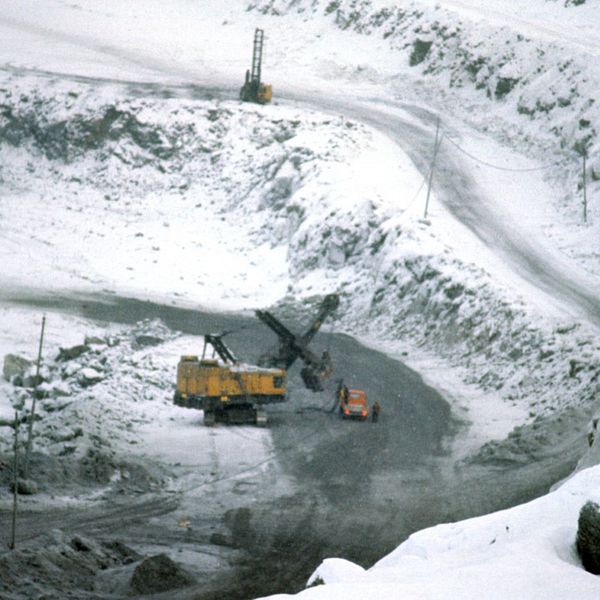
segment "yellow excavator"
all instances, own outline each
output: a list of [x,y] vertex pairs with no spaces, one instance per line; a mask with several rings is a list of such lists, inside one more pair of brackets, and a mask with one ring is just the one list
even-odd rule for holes
[[[261,405],[287,401],[287,372],[298,359],[304,364],[299,374],[306,388],[315,392],[323,391],[323,382],[332,374],[333,368],[329,354],[326,350],[320,356],[307,349],[310,343],[319,330],[323,322],[339,305],[338,294],[329,294],[322,300],[317,314],[306,331],[296,335],[270,312],[259,310],[255,311],[256,316],[274,332],[279,340],[278,351],[269,353],[256,365],[241,363],[221,339],[230,332],[205,335],[202,355],[182,355],[177,368],[177,377],[174,403],[179,406],[204,410],[204,424],[209,426],[217,423],[266,425],[266,413],[261,410]],[[207,354],[210,346],[213,355]]]
[[266,104],[272,100],[272,85],[261,83],[261,75],[263,51],[264,31],[257,28],[255,31],[251,70],[246,70],[245,82],[240,91],[240,100],[247,102],[252,102],[260,104]]
[[[285,370],[278,368],[265,368],[241,363],[222,340],[223,335],[207,334],[204,338],[204,346],[201,359],[196,355],[186,355],[181,357],[177,370],[177,382],[174,403],[179,406],[204,410],[204,424],[209,426],[218,421],[230,424],[244,424],[248,423],[264,426],[266,422],[266,414],[257,407],[264,404],[287,401],[286,389],[287,375]],[[207,349],[210,345],[213,350],[213,358],[207,357]],[[220,362],[215,358],[215,354],[220,358]]]

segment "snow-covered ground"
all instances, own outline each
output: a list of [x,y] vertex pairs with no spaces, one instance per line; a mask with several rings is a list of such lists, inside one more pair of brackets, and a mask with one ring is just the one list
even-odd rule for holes
[[[458,449],[463,456],[525,424],[555,432],[565,408],[590,413],[599,396],[600,342],[596,309],[536,277],[505,253],[501,240],[484,240],[449,201],[442,182],[454,164],[465,171],[464,181],[496,222],[538,250],[572,289],[598,296],[600,213],[595,128],[600,119],[594,97],[600,74],[592,57],[599,52],[598,18],[591,3],[565,7],[563,2],[390,2],[191,1],[127,3],[95,0],[61,1],[6,0],[0,17],[1,47],[0,246],[2,273],[0,351],[34,355],[40,314],[8,302],[28,290],[114,293],[216,309],[246,309],[278,303],[292,304],[333,290],[344,297],[335,326],[404,359],[447,395],[458,415],[474,423]],[[308,598],[366,597],[403,591],[408,597],[475,597],[483,582],[501,573],[515,585],[495,598],[564,598],[569,584],[579,598],[595,598],[594,579],[582,570],[572,548],[578,506],[597,497],[600,474],[593,468],[547,497],[510,512],[418,533],[367,573],[340,563],[326,563],[318,572],[329,585],[304,592]],[[242,106],[234,99],[247,64],[255,25],[268,31],[263,77],[274,84],[276,102],[270,107]],[[48,319],[49,353],[99,332],[96,324],[53,314]],[[128,400],[114,389],[103,392],[115,405],[100,415],[91,396],[76,404],[86,438],[98,421],[111,428]],[[168,424],[187,419],[154,397],[136,406],[136,436],[154,445],[161,430],[138,429],[152,411]],[[445,138],[427,217],[423,219],[427,171],[438,113]],[[579,155],[584,146],[588,153],[588,222],[582,223]],[[172,353],[147,366],[163,375],[159,389],[168,387],[168,372],[185,345],[174,339]],[[539,439],[533,435],[500,449],[503,457],[534,452]],[[46,422],[47,451],[53,437],[70,438],[75,432],[58,431],[56,410]],[[1,417],[11,416],[9,385],[2,383]],[[115,447],[129,443],[126,424],[115,429]],[[116,349],[114,360],[126,370],[110,386],[130,377]],[[524,552],[541,558],[526,569]],[[268,451],[268,439],[259,440],[260,454]],[[489,443],[481,459],[497,451]],[[546,519],[553,528],[537,528]]]

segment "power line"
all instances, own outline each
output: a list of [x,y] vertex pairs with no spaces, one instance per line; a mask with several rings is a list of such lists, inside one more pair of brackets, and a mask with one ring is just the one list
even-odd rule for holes
[[473,160],[488,167],[503,171],[514,172],[525,172],[540,171],[559,165],[562,161],[558,161],[538,167],[524,168],[510,168],[497,165],[481,160],[461,147],[446,134],[445,134],[443,139],[446,139],[459,150],[459,151]]

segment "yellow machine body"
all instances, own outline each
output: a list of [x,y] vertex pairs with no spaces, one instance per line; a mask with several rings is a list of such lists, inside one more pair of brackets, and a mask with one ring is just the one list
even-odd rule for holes
[[178,365],[176,391],[176,403],[182,405],[195,408],[204,408],[205,401],[263,404],[286,400],[286,387],[287,381],[286,372],[281,369],[267,369],[244,364],[234,365],[227,365],[213,359],[205,359],[199,360],[197,356],[182,356]]

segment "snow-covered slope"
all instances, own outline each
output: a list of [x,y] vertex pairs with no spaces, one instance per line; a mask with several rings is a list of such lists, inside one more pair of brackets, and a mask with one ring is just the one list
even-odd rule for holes
[[[554,218],[545,223],[545,231],[558,247],[596,274],[600,271],[594,241],[598,236],[598,203],[590,200],[588,225],[583,225],[581,184],[582,152],[588,154],[587,174],[590,198],[598,195],[600,172],[596,149],[600,111],[594,98],[600,82],[600,72],[595,57],[600,51],[597,34],[599,14],[590,2],[575,6],[541,0],[529,2],[421,1],[393,2],[365,0],[317,1],[255,0],[252,5],[259,13],[300,16],[304,20],[324,21],[346,33],[346,38],[364,37],[373,39],[373,46],[384,45],[383,61],[357,56],[353,60],[364,59],[351,70],[338,69],[336,73],[360,92],[362,81],[376,81],[395,97],[407,102],[425,103],[438,110],[448,127],[453,114],[463,122],[450,136],[461,145],[465,122],[521,153],[536,158],[541,169],[558,193],[546,199],[566,228],[558,226]],[[508,164],[479,148],[475,150],[474,167],[486,171],[490,163],[500,168],[532,168],[517,161]],[[328,62],[342,62],[346,45],[328,56]]]
[[[571,445],[585,433],[571,428],[592,411],[599,396],[600,356],[597,317],[522,271],[479,236],[450,204],[436,173],[428,218],[422,218],[435,112],[441,113],[445,153],[461,157],[459,177],[477,182],[476,191],[506,227],[513,225],[583,289],[598,290],[599,166],[595,157],[598,110],[594,97],[600,78],[596,63],[598,18],[592,5],[537,1],[526,3],[429,2],[333,1],[172,2],[145,1],[143,13],[128,3],[80,0],[77,4],[48,0],[40,12],[33,1],[7,1],[0,22],[6,43],[2,46],[0,185],[2,287],[4,298],[30,287],[100,291],[238,309],[279,302],[290,305],[336,289],[344,296],[336,326],[392,353],[402,353],[436,386],[444,389],[459,415],[474,422],[469,452],[488,442],[474,460],[515,464]],[[487,597],[532,598],[596,598],[595,580],[581,569],[572,547],[577,510],[587,498],[598,499],[598,471],[592,468],[551,495],[526,506],[462,524],[442,526],[417,534],[366,574],[356,566],[326,563],[318,572],[329,584],[303,593],[308,598],[395,596],[397,588],[410,597],[477,597],[495,576],[509,582]],[[268,78],[288,101],[265,108],[241,106],[234,100],[255,24],[268,29]],[[0,348],[22,347],[23,314],[6,304]],[[588,223],[582,223],[579,183],[582,148],[588,151]],[[95,404],[82,393],[82,422],[92,423]],[[402,150],[393,124],[413,137]],[[57,431],[56,415],[48,420],[47,443]],[[139,411],[163,409],[149,398]],[[355,100],[353,118],[339,112]],[[118,429],[116,445],[127,438],[127,429]],[[535,524],[552,520],[549,529],[536,529]],[[12,413],[6,400],[1,414]],[[359,122],[368,113],[370,126]]]
[[[457,523],[440,525],[414,534],[394,551],[366,571],[346,561],[335,559],[326,560],[315,572],[309,583],[315,586],[293,597],[314,600],[363,600],[387,598],[409,598],[413,600],[434,600],[447,598],[501,600],[509,598],[535,600],[593,599],[598,597],[598,578],[582,569],[575,548],[575,541],[579,511],[588,500],[600,500],[600,466],[583,471],[558,490],[531,502],[512,509]],[[269,598],[282,600],[290,595],[277,595]]]

